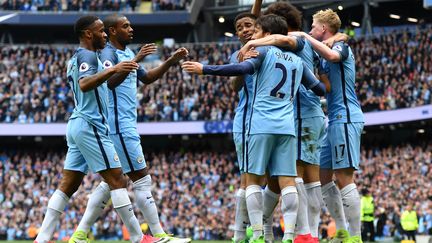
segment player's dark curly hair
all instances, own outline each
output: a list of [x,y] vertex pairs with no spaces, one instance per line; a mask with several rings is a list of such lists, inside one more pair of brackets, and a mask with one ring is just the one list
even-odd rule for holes
[[276,14],[276,15],[284,17],[287,23],[290,30],[296,31],[301,30],[302,24],[302,15],[300,11],[294,6],[291,4],[287,2],[278,2],[271,4],[264,13],[264,15],[271,14]]
[[75,22],[74,29],[74,31],[77,37],[80,38],[84,32],[86,30],[96,21],[100,18],[94,15],[86,15],[81,17]]
[[239,20],[243,18],[250,18],[254,20],[258,19],[257,18],[254,14],[248,12],[244,12],[239,14],[235,17],[234,22],[234,28],[236,28],[236,25]]
[[273,14],[267,14],[269,15],[264,15],[259,17],[256,21],[256,25],[261,27],[264,33],[276,34],[280,34],[285,35],[288,33],[288,26],[284,18],[280,16]]

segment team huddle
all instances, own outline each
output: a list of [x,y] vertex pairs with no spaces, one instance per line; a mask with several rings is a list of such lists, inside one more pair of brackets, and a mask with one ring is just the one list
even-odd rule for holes
[[[336,13],[331,10],[319,11],[314,15],[311,34],[301,32],[301,13],[289,3],[280,2],[270,5],[264,13],[260,13],[261,0],[257,0],[251,13],[240,13],[233,22],[243,47],[232,55],[229,65],[205,65],[189,61],[182,64],[183,71],[196,74],[232,76],[230,82],[239,95],[239,102],[234,120],[233,134],[240,170],[241,184],[236,196],[235,230],[233,242],[274,242],[272,226],[274,210],[280,200],[285,227],[283,242],[318,242],[318,228],[323,200],[336,222],[337,232],[333,242],[361,242],[360,229],[360,198],[353,180],[360,158],[360,138],[365,121],[355,92],[355,61],[346,36],[338,33],[341,23]],[[186,48],[180,48],[168,59],[158,67],[146,70],[138,64],[148,55],[156,52],[155,44],[144,45],[136,55],[126,46],[133,40],[133,30],[126,16],[110,15],[102,22],[97,16],[83,16],[75,24],[75,31],[80,41],[80,46],[68,63],[67,74],[74,98],[75,108],[67,126],[67,139],[68,149],[61,183],[50,199],[43,222],[35,243],[45,243],[51,240],[60,218],[70,198],[77,190],[89,169],[104,179],[91,194],[83,217],[69,241],[79,243],[88,242],[88,233],[111,197],[112,204],[128,231],[132,242],[164,242],[187,243],[192,239],[176,237],[165,232],[160,223],[156,205],[151,192],[152,186],[136,127],[137,113],[136,108],[137,80],[149,85],[158,79],[172,66],[188,55]],[[138,221],[134,214],[127,190],[127,181],[123,174],[127,175],[132,181],[137,205],[148,223],[152,236],[143,234]],[[325,117],[321,107],[320,95],[327,98],[329,126],[325,127]],[[246,239],[246,229],[250,224],[253,234],[250,239]],[[337,185],[332,181],[335,175]]]
[[[239,14],[235,20],[236,32],[243,45],[242,49],[233,55],[232,64],[215,66],[202,64],[195,62],[186,62],[181,66],[188,72],[199,74],[235,76],[232,87],[239,92],[240,100],[234,121],[233,131],[241,175],[241,186],[236,195],[236,210],[234,242],[274,242],[272,226],[274,210],[280,199],[284,225],[284,234],[282,242],[318,242],[318,229],[321,205],[323,200],[336,222],[337,232],[332,242],[361,242],[360,199],[354,180],[354,171],[359,168],[360,152],[360,139],[364,123],[363,115],[355,91],[355,60],[350,47],[345,43],[347,37],[338,33],[341,23],[337,14],[331,10],[319,11],[314,15],[310,34],[301,32],[301,13],[291,4],[284,2],[271,4],[265,12],[260,15],[259,9],[262,1],[257,0],[251,13]],[[325,95],[327,100],[329,126],[325,127],[325,117],[322,110],[319,96]],[[250,239],[246,239],[246,227],[250,224],[253,234]],[[335,175],[337,185],[332,181]],[[315,71],[318,75],[319,80],[314,76]],[[260,189],[266,184],[265,190]]]

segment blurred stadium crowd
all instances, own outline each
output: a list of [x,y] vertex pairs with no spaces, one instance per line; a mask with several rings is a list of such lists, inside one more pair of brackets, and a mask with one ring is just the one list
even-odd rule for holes
[[27,11],[56,11],[118,11],[138,11],[141,2],[152,2],[152,7],[153,11],[168,10],[184,10],[191,1],[192,0],[118,0],[99,0],[95,1],[87,0],[4,0],[6,1],[1,1],[0,10]]
[[[234,219],[235,190],[239,183],[238,169],[235,165],[235,153],[206,151],[196,152],[186,152],[178,150],[159,153],[147,153],[147,159],[154,184],[153,194],[159,207],[160,219],[165,229],[176,235],[208,240],[231,239]],[[420,226],[418,231],[423,234],[432,233],[432,147],[432,143],[419,146],[408,145],[368,150],[362,149],[362,168],[357,173],[357,180],[359,185],[367,186],[375,199],[375,214],[377,221],[377,236],[398,237],[401,233],[400,218],[401,212],[408,203],[413,203],[418,215]],[[42,221],[49,198],[59,183],[65,152],[51,151],[10,150],[0,151],[0,239],[33,239]],[[60,227],[56,231],[55,239],[66,240],[73,232],[84,212],[88,194],[101,180],[94,175],[88,175],[77,193],[71,200],[61,219]],[[120,221],[111,205],[106,208],[102,217],[96,222],[91,231],[96,239],[113,240],[122,239],[123,235]],[[326,238],[335,233],[335,226],[328,213],[323,209],[320,228],[322,238]],[[275,214],[274,231],[281,236],[280,212]],[[145,221],[135,206],[140,222]],[[132,199],[134,200],[133,193],[129,193]],[[141,226],[146,231],[146,224]]]
[[[352,39],[350,44],[356,56],[357,92],[364,112],[396,109],[431,104],[432,76],[432,26],[413,31],[394,32],[376,37]],[[0,51],[0,117],[0,122],[13,123],[37,123],[66,122],[74,107],[72,93],[66,81],[66,62],[73,55],[74,47],[70,46],[1,46]],[[227,78],[210,76],[190,76],[177,65],[171,68],[162,79],[151,85],[140,85],[138,96],[138,122],[157,121],[218,120],[228,120],[233,118],[237,100],[237,96],[231,89]],[[190,51],[190,59],[199,61],[206,64],[226,64],[231,54],[240,47],[238,43],[213,43],[211,44],[189,44],[185,45]],[[165,60],[176,48],[161,47],[155,63]]]

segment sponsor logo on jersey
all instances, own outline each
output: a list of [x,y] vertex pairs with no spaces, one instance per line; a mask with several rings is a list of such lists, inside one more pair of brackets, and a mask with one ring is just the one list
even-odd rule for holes
[[113,66],[113,65],[109,60],[105,60],[107,61],[104,61],[103,66],[105,68],[109,68]]
[[89,69],[89,64],[88,64],[85,62],[81,63],[81,64],[79,68],[80,73],[81,72],[85,72],[86,71]]
[[333,48],[339,51],[342,51],[342,46],[341,45],[337,45]]

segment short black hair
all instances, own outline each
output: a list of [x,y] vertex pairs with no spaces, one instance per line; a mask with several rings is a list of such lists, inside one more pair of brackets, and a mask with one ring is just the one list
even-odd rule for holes
[[105,31],[109,36],[109,28],[111,27],[115,27],[121,17],[122,18],[126,16],[119,14],[112,14],[108,16],[104,19],[104,25]]
[[288,33],[288,26],[284,18],[280,16],[273,14],[267,14],[269,15],[264,15],[259,17],[256,21],[256,25],[262,26],[261,27],[264,33],[276,34],[280,34],[285,35]]
[[83,31],[87,29],[90,26],[96,21],[100,19],[97,16],[93,15],[87,15],[80,17],[75,23],[74,27],[74,31],[77,37],[80,38],[83,33]]
[[302,24],[302,14],[296,7],[291,4],[287,2],[277,2],[272,4],[271,4],[264,13],[264,15],[271,14],[273,14],[284,17],[290,29],[295,30],[301,30]]
[[254,14],[248,12],[244,12],[239,14],[235,17],[234,22],[234,27],[236,30],[236,25],[239,20],[243,18],[250,18],[254,20],[258,19],[257,18]]

